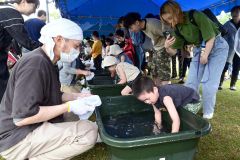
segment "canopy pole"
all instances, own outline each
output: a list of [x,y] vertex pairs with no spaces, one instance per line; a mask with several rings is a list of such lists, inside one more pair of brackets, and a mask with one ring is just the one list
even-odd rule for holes
[[50,20],[48,19],[50,18],[49,13],[49,8],[48,4],[49,4],[48,0],[46,0],[46,14],[47,18],[47,22],[48,24]]

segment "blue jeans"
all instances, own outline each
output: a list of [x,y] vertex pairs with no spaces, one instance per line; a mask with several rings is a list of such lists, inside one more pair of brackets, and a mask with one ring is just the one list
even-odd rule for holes
[[139,46],[134,46],[134,47],[136,54],[138,62],[138,66],[137,66],[141,71],[143,63],[144,59],[144,52],[141,45],[137,45]]
[[214,45],[211,52],[210,53],[208,59],[208,63],[204,65],[199,62],[200,58],[201,48],[195,48],[194,51],[194,56],[190,65],[190,68],[188,77],[186,82],[185,85],[192,88],[198,92],[199,92],[199,87],[201,82],[202,83],[202,87],[203,111],[204,114],[209,114],[214,113],[214,109],[216,101],[216,95],[220,81],[221,74],[225,65],[227,58],[229,47],[227,43],[221,36],[217,36],[215,40]]

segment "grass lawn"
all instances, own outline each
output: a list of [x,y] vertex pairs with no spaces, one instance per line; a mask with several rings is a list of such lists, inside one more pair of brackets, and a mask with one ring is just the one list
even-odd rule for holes
[[[227,88],[229,88],[229,81],[224,82],[224,89],[218,92],[217,97],[216,111],[213,120],[210,121],[213,129],[211,133],[207,136],[202,138],[198,146],[198,152],[195,160],[240,160],[240,85],[238,85],[238,91],[231,91]],[[79,156],[74,158],[73,160],[109,160],[108,155],[106,147],[104,144],[97,144],[93,149]]]

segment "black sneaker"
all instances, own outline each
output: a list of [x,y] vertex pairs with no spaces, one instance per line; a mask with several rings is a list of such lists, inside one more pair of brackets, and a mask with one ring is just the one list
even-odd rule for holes
[[184,84],[185,83],[183,78],[178,79],[181,80],[177,83],[181,84]]
[[221,85],[220,87],[219,85],[218,90],[222,90],[223,89]]

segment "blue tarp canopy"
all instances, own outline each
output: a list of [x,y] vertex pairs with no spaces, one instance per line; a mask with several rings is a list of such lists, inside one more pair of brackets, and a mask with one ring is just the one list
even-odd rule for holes
[[[119,17],[120,17],[131,11],[139,12],[143,17],[149,13],[155,14],[159,14],[159,9],[160,5],[166,1],[164,0],[56,0],[56,3],[60,10],[63,17],[68,18],[78,23],[84,29],[82,30],[87,30],[92,27],[96,25],[100,28],[113,28],[108,25],[115,25]],[[229,12],[234,5],[240,5],[240,0],[177,0],[178,4],[179,2],[183,9],[184,10],[196,9],[201,10],[207,8],[209,8],[217,15],[221,13],[221,11]],[[101,29],[93,28],[101,31]]]
[[[219,15],[222,11],[229,12],[233,6],[239,5],[240,4],[240,0],[177,0],[177,1],[181,6],[183,9],[184,10],[196,9],[201,10],[208,8],[212,10],[212,11],[215,15]],[[159,6],[165,1],[163,0],[151,0]]]
[[108,35],[113,32],[114,32],[115,28],[112,24],[109,23],[109,24],[100,25],[98,22],[96,25],[94,25],[87,29],[84,29],[84,37],[90,36],[91,35],[93,31],[99,31],[101,35]]

